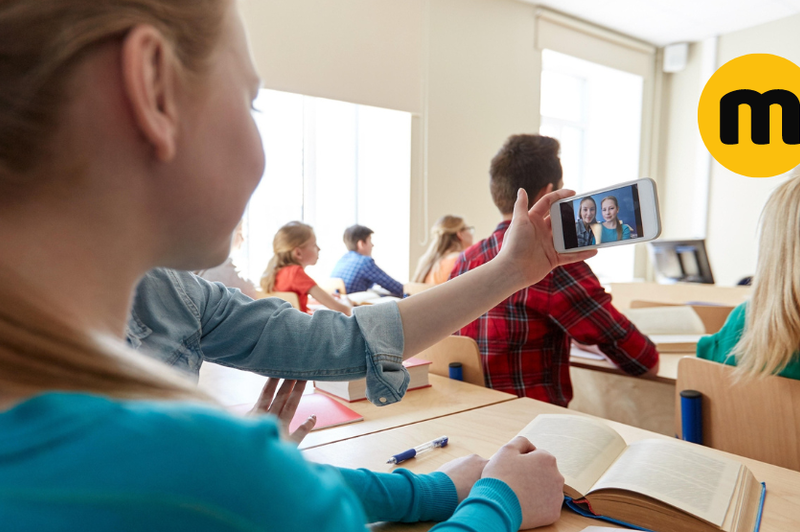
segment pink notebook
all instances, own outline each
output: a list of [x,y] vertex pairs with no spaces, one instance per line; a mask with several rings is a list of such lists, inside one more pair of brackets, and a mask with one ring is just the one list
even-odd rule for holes
[[313,430],[317,430],[330,427],[346,424],[363,420],[362,416],[348,407],[328,396],[320,393],[311,393],[303,395],[301,400],[290,425],[290,433],[295,431],[311,414],[316,415],[317,420]]

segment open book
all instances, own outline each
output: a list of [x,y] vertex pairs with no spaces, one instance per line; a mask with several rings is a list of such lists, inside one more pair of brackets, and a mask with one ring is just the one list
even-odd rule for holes
[[580,416],[543,414],[538,416],[518,434],[530,440],[537,448],[546,450],[556,457],[559,469],[565,479],[564,492],[572,509],[658,532],[696,532],[703,531],[754,532],[762,501],[762,487],[744,465],[703,447],[666,439],[651,439],[627,444],[619,434],[602,421]]
[[644,334],[648,336],[660,352],[685,353],[695,353],[698,340],[707,333],[704,324],[697,312],[690,306],[659,306],[647,308],[633,308],[622,311],[629,320]]

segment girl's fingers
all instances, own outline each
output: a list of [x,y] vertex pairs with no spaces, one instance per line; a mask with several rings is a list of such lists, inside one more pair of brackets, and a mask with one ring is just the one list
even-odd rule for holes
[[292,433],[289,437],[290,439],[299,445],[307,434],[312,430],[316,422],[316,416],[312,415]]
[[266,383],[252,411],[254,413],[259,412],[263,413],[268,411],[280,379],[268,378]]
[[568,197],[573,196],[576,192],[566,189],[561,189],[544,195],[540,200],[536,202],[529,212],[531,215],[535,215],[542,218],[549,213],[551,205],[558,200]]

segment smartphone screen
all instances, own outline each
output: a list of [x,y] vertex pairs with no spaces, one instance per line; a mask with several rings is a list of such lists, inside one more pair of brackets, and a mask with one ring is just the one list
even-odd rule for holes
[[576,197],[573,201],[565,201],[559,205],[561,213],[564,249],[573,249],[605,243],[623,240],[643,238],[645,234],[640,207],[638,184],[633,184],[595,194]]

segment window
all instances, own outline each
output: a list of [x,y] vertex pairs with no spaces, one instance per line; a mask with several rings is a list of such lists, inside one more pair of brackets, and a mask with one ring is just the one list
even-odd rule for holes
[[[542,51],[543,67],[541,87],[541,134],[556,137],[560,142],[565,187],[573,189],[580,193],[639,178],[639,161],[642,117],[643,77],[550,50],[546,49]],[[633,280],[634,264],[634,246],[622,246],[604,250],[588,262],[602,282]]]
[[408,278],[409,244],[411,117],[408,113],[270,90],[261,90],[256,101],[254,117],[262,137],[266,158],[265,174],[249,203],[244,217],[245,245],[233,257],[244,275],[257,283],[272,255],[272,240],[279,227],[292,220],[302,221],[314,226],[321,252],[318,264],[306,270],[315,279],[327,278],[336,262],[346,251],[341,238],[345,228],[356,223],[368,226],[375,231],[374,259],[388,273],[402,282]]

